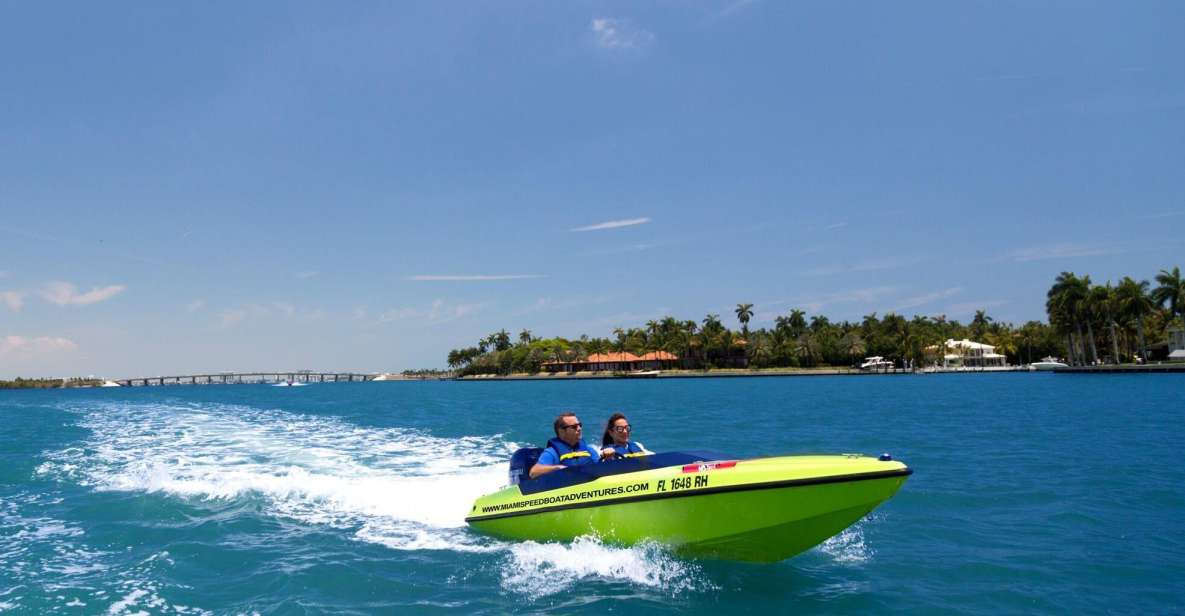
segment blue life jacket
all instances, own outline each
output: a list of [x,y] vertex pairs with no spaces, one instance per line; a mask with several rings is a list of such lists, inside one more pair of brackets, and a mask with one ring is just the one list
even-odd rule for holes
[[590,447],[582,438],[575,447],[569,445],[559,438],[555,437],[548,440],[547,448],[555,451],[559,464],[566,466],[577,466],[599,462],[600,458],[599,454],[593,455]]
[[635,441],[630,441],[624,446],[622,446],[611,443],[605,446],[614,448],[615,453],[611,459],[623,459],[649,455],[651,454]]

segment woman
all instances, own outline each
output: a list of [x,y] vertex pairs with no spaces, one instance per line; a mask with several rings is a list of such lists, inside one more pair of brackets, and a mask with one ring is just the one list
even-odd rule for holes
[[604,461],[649,455],[653,454],[640,443],[630,440],[631,428],[627,419],[624,414],[617,412],[608,419],[602,441]]

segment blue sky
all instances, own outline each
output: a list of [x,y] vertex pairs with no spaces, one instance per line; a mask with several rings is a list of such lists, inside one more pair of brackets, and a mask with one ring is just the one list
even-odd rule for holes
[[797,3],[754,0],[717,2],[327,3],[6,4],[0,13],[0,289],[0,377],[81,374],[114,377],[250,369],[394,370],[443,366],[445,353],[501,328],[550,336],[602,335],[667,314],[697,321],[710,311],[728,318],[737,302],[754,302],[758,327],[796,306],[840,320],[892,311],[967,319],[978,308],[1005,322],[1044,318],[1044,294],[1059,271],[1070,270],[1098,279],[1147,278],[1180,262],[1185,235],[1185,5],[1174,2],[1023,2]]

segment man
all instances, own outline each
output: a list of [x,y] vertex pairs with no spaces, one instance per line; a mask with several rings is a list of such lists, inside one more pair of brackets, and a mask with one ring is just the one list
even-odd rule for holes
[[551,439],[536,463],[529,471],[529,478],[534,479],[545,474],[571,466],[576,466],[598,462],[606,453],[586,443],[582,437],[582,424],[573,412],[565,412],[556,417],[553,427],[556,437]]

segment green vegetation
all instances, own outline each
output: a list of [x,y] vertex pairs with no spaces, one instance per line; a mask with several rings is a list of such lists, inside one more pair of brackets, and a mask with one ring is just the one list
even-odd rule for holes
[[428,379],[451,378],[454,372],[435,369],[409,369],[401,371],[401,375],[407,378],[418,379]]
[[[1159,286],[1150,289],[1150,282],[1124,277],[1115,287],[1109,282],[1102,286],[1092,283],[1089,276],[1078,277],[1073,272],[1062,272],[1048,292],[1046,306],[1052,330],[1062,339],[1061,348],[1073,365],[1133,362],[1136,357],[1149,358],[1149,337],[1155,345],[1163,342],[1171,326],[1181,327],[1185,314],[1185,284],[1177,266],[1171,270],[1162,270],[1155,278]],[[1100,346],[1105,352],[1100,355]]]
[[1167,328],[1185,318],[1185,284],[1177,267],[1156,275],[1157,287],[1125,277],[1117,284],[1097,285],[1068,271],[1059,275],[1047,295],[1048,324],[1033,320],[1018,326],[996,321],[980,309],[966,325],[941,315],[905,317],[891,312],[881,317],[873,312],[858,322],[833,322],[824,315],[810,315],[797,308],[775,317],[772,329],[749,330],[754,305],[740,302],[734,311],[741,331],[729,330],[716,314],[708,314],[700,321],[678,319],[672,316],[647,322],[643,327],[613,330],[613,338],[535,338],[529,330],[522,330],[515,342],[505,329],[479,340],[476,346],[451,350],[446,361],[458,375],[538,373],[546,362],[584,361],[590,354],[627,351],[638,356],[651,351],[666,351],[680,357],[679,366],[684,369],[845,367],[856,365],[863,356],[881,356],[903,365],[923,366],[941,362],[942,343],[949,339],[967,339],[990,344],[1012,364],[1026,364],[1046,356],[1064,356],[1077,365],[1104,362],[1125,363],[1149,357],[1149,346],[1164,345]]
[[92,387],[100,385],[102,381],[98,379],[90,378],[70,378],[66,379],[58,378],[39,378],[27,379],[18,377],[12,381],[0,380],[0,389],[39,389],[73,387]]

